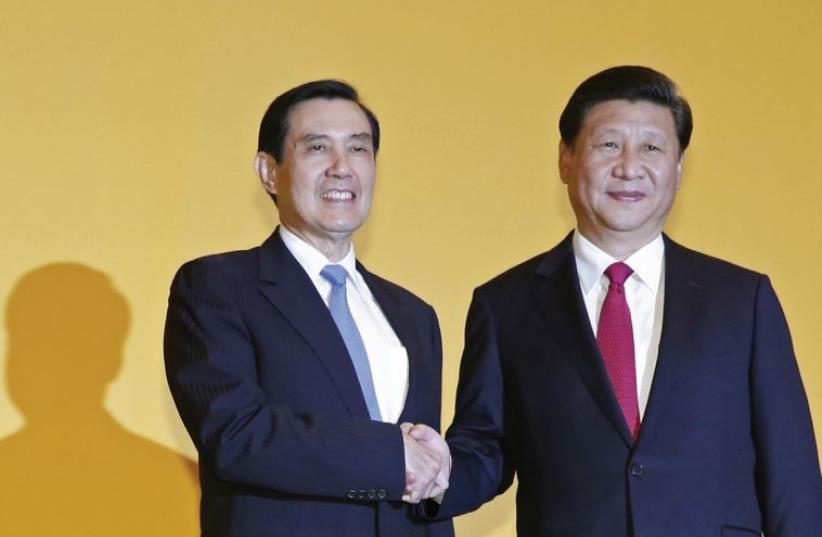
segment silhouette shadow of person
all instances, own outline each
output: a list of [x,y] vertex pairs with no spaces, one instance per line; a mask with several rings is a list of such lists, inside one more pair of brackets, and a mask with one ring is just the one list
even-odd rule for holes
[[9,537],[188,536],[198,535],[196,464],[180,454],[125,430],[102,406],[106,387],[118,374],[122,360],[123,346],[131,320],[127,300],[115,290],[106,274],[78,263],[53,263],[27,273],[16,284],[7,303],[7,378],[9,394],[27,421],[22,429],[0,441],[0,535]]

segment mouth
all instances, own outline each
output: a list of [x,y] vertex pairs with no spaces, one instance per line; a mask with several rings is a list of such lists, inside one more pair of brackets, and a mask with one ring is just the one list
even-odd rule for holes
[[624,202],[637,202],[642,200],[647,196],[643,193],[638,191],[614,191],[610,192],[606,192],[608,196],[617,201]]
[[334,202],[341,202],[352,201],[356,198],[356,194],[352,191],[346,190],[331,189],[323,192],[319,196],[322,200]]

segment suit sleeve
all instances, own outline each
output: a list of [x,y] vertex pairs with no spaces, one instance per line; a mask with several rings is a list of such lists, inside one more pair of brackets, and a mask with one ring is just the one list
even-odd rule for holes
[[494,320],[488,304],[481,292],[476,290],[466,320],[465,346],[461,362],[454,420],[447,433],[446,437],[452,456],[452,466],[449,487],[439,508],[428,508],[428,513],[438,518],[457,516],[474,510],[504,491],[511,485],[514,472],[509,450],[505,440],[506,414],[502,369]]
[[367,420],[316,414],[294,414],[289,407],[271,405],[258,385],[254,342],[233,302],[221,269],[212,263],[193,262],[183,266],[172,283],[165,329],[164,346],[167,377],[178,410],[200,454],[200,463],[208,465],[217,478],[239,484],[261,487],[289,494],[367,500],[400,500],[404,486],[404,452],[401,433],[396,425]]
[[757,457],[756,471],[758,495],[763,516],[763,529],[767,537],[806,537],[812,535],[822,535],[822,484],[809,407],[796,362],[788,328],[784,315],[769,280],[763,275],[757,293],[753,339],[754,345],[751,366],[751,384],[754,439]]
[[[433,421],[427,424],[439,432],[440,428],[442,369],[442,352],[441,333],[436,313],[431,309],[431,334],[433,350],[437,366],[435,377],[435,385],[429,396],[436,398],[436,412]],[[437,504],[432,500],[425,500],[413,509],[415,516],[426,523],[426,537],[454,537],[453,523],[450,518],[441,519],[438,516],[436,521],[426,521],[432,517],[427,516],[428,511],[432,509],[436,512]]]

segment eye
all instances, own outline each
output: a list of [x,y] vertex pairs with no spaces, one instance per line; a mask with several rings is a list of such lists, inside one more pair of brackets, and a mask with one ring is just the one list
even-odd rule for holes
[[370,153],[371,149],[368,145],[362,144],[357,144],[359,145],[354,145],[350,147],[350,150],[355,153],[359,153],[366,154]]
[[618,145],[616,142],[612,141],[606,141],[599,144],[598,144],[600,148],[605,149],[618,149]]
[[325,150],[326,146],[322,144],[312,144],[308,147],[310,151],[315,152],[321,152]]
[[650,143],[645,146],[646,148],[646,152],[653,155],[667,155],[668,151],[669,145],[664,143],[659,145],[652,143]]

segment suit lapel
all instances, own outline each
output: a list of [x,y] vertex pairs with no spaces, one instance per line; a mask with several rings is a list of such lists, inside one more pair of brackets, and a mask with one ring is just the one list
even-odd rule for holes
[[665,280],[663,318],[657,361],[647,407],[641,427],[639,441],[647,434],[651,434],[660,415],[664,414],[665,405],[679,390],[679,384],[683,376],[683,367],[688,367],[689,358],[701,345],[704,334],[698,328],[708,313],[704,285],[699,279],[694,263],[694,257],[685,249],[664,236],[665,242]]
[[301,336],[321,361],[351,416],[369,418],[368,410],[352,363],[335,323],[323,301],[309,277],[288,250],[276,230],[259,249],[259,288],[261,292]]
[[416,396],[420,383],[419,374],[421,370],[419,362],[422,358],[422,349],[418,332],[414,329],[414,325],[398,299],[385,285],[380,279],[374,276],[358,263],[358,269],[363,276],[374,297],[392,328],[406,350],[409,364],[409,385],[403,410],[397,422],[410,421],[410,415],[414,413],[411,402],[416,401]]
[[565,357],[576,371],[602,411],[609,419],[627,446],[633,446],[633,441],[615,397],[596,343],[581,293],[573,251],[570,233],[563,242],[545,256],[536,271],[533,289],[533,297],[551,335],[561,348]]

